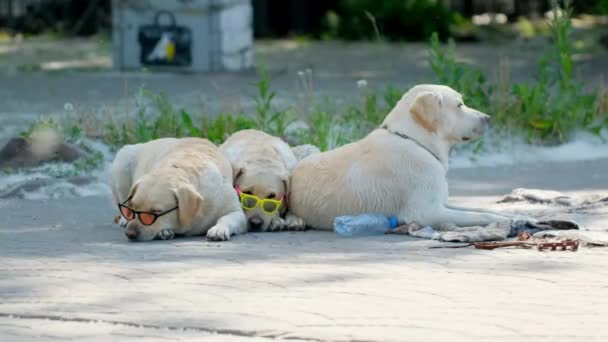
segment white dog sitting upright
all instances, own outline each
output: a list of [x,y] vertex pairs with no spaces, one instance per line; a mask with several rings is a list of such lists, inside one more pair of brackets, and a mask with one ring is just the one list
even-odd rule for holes
[[125,146],[119,150],[112,166],[112,190],[115,203],[119,204],[119,209],[122,215],[121,224],[126,227],[125,233],[130,240],[145,241],[156,239],[169,239],[177,235],[191,236],[205,234],[209,240],[227,240],[233,235],[246,232],[246,220],[232,186],[232,169],[230,164],[212,143],[204,139],[190,138],[179,139],[171,138],[164,138],[145,143]]
[[363,139],[328,152],[312,155],[301,161],[292,172],[292,190],[290,198],[290,212],[305,221],[306,225],[318,229],[331,229],[335,217],[343,215],[353,215],[369,213],[378,213],[397,216],[400,223],[416,222],[422,225],[432,226],[443,223],[453,223],[459,226],[483,225],[509,218],[508,217],[480,210],[456,208],[447,205],[448,195],[447,173],[449,152],[454,144],[479,137],[487,129],[490,116],[464,105],[461,95],[449,87],[437,85],[418,85],[409,90],[387,116],[381,126]]

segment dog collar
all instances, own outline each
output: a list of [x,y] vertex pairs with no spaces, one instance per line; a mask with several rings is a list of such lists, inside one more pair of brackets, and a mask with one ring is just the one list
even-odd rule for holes
[[384,129],[390,133],[391,133],[406,140],[410,140],[433,156],[438,162],[442,163],[440,159],[437,155],[437,154],[432,151],[420,143],[416,140],[402,133],[390,130],[387,126],[383,126],[380,128]]

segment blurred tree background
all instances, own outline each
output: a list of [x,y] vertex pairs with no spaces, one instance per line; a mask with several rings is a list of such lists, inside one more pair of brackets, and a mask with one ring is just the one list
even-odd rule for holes
[[0,0],[0,27],[16,33],[34,34],[51,33],[70,35],[92,35],[111,28],[111,0],[91,0],[87,1],[77,0]]
[[[465,24],[470,21],[473,15],[485,13],[503,13],[511,23],[522,17],[534,18],[541,17],[551,8],[552,0],[367,0],[327,0],[323,1],[275,0],[253,0],[255,11],[255,31],[257,37],[283,37],[291,35],[302,35],[317,39],[343,39],[347,40],[374,39],[380,38],[399,41],[427,41],[433,32],[437,32],[442,40],[453,35],[452,29],[454,25]],[[608,0],[570,0],[575,13],[608,14]]]
[[[433,32],[437,32],[442,40],[454,34],[451,29],[455,24],[466,24],[473,15],[481,13],[504,13],[511,22],[522,16],[529,17],[540,16],[550,8],[551,0],[350,0],[330,0],[318,1],[296,0],[252,0],[254,7],[254,24],[255,34],[257,38],[303,36],[313,39],[334,39],[357,40],[361,39],[416,40],[427,40]],[[111,0],[0,0],[0,28],[14,32],[37,34],[48,32],[70,35],[90,35],[111,30]],[[576,13],[608,14],[608,0],[571,0]]]

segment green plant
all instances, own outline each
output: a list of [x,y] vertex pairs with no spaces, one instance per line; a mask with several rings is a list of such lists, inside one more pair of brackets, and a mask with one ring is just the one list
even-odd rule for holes
[[193,137],[202,137],[203,135],[201,128],[195,126],[191,116],[186,110],[182,109],[180,111],[181,121],[184,128],[188,135],[189,135]]
[[265,69],[261,69],[259,73],[258,72],[259,80],[254,84],[258,91],[258,96],[254,99],[256,104],[256,118],[257,124],[263,131],[269,124],[269,119],[273,116],[272,109],[272,101],[276,94],[275,92],[270,90],[270,80],[268,75]]
[[257,97],[255,97],[256,109],[255,119],[257,128],[279,136],[284,136],[286,127],[292,119],[290,116],[290,112],[286,110],[277,110],[273,107],[272,102],[276,95],[275,91],[271,90],[271,84],[269,76],[265,69],[261,68],[258,73],[259,78],[258,81],[254,84],[258,91]]
[[88,155],[77,160],[73,163],[74,167],[74,172],[70,175],[73,176],[88,174],[93,171],[99,169],[103,165],[104,161],[104,157],[102,153],[98,151],[91,151]]
[[348,134],[343,133],[339,136],[349,136],[350,141],[361,138],[380,125],[386,116],[395,105],[403,94],[393,86],[388,86],[381,93],[364,87],[361,92],[363,100],[359,103],[356,102],[352,105],[348,106],[344,112],[338,114],[337,122],[343,127],[348,127]]
[[43,129],[51,129],[61,134],[62,128],[59,122],[53,117],[43,118],[41,117],[36,120],[24,131],[20,132],[20,136],[25,137],[30,137],[34,131],[37,131]]
[[443,49],[438,36],[435,32],[431,37],[430,42],[430,65],[440,84],[447,85],[459,91],[472,107],[479,108],[487,108],[492,91],[492,87],[486,83],[486,79],[482,71],[466,64],[457,61],[455,54],[455,45],[454,41],[450,39],[447,49]]
[[510,84],[503,78],[502,83],[493,84],[488,82],[480,70],[455,60],[455,44],[451,41],[446,50],[441,46],[437,35],[433,35],[430,42],[431,50],[430,61],[431,67],[440,83],[445,84],[459,91],[471,106],[495,115],[495,120],[498,126],[513,128],[517,131],[523,132],[530,142],[559,143],[566,142],[574,131],[585,130],[598,134],[606,123],[606,108],[602,104],[602,96],[597,92],[584,91],[584,86],[574,78],[574,54],[570,35],[572,31],[571,24],[571,9],[567,0],[564,9],[553,8],[553,19],[549,27],[554,44],[539,61],[537,76],[533,82]]
[[396,106],[397,102],[400,100],[404,93],[404,91],[399,89],[395,86],[389,85],[384,89],[383,94],[383,98],[389,111]]
[[325,32],[321,34],[321,39],[326,40],[331,40],[335,39],[339,37],[339,31],[341,23],[340,16],[336,12],[332,11],[328,11],[325,15],[324,22],[324,26],[326,27]]
[[311,116],[310,120],[312,132],[309,142],[314,145],[318,147],[323,151],[325,151],[329,149],[331,145],[331,132],[334,121],[332,115],[324,110],[319,110],[314,112]]
[[217,144],[221,144],[226,139],[233,133],[239,130],[257,128],[256,123],[254,120],[242,114],[233,115],[227,114],[219,114],[213,119],[209,119],[203,116],[202,123],[202,132],[201,137],[204,137]]
[[241,129],[254,128],[259,128],[259,124],[266,119],[262,117],[257,120],[246,116],[242,113],[233,114],[221,113],[213,117],[202,114],[198,118],[184,109],[176,109],[163,93],[153,93],[145,89],[141,92],[148,101],[138,102],[135,115],[127,115],[119,121],[112,117],[106,126],[103,136],[104,141],[110,145],[114,151],[124,145],[144,142],[164,137],[201,137],[206,138],[218,144],[222,142],[231,134]]

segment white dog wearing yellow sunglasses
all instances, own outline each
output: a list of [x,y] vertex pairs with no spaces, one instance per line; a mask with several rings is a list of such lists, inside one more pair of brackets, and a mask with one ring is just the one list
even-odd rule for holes
[[310,156],[302,160],[292,171],[292,189],[290,199],[290,211],[304,220],[308,226],[319,229],[331,229],[336,216],[372,213],[381,213],[387,215],[396,215],[401,223],[417,222],[422,225],[434,225],[444,223],[453,223],[460,226],[483,225],[511,218],[481,210],[459,208],[448,205],[448,186],[446,178],[449,152],[455,144],[477,138],[487,129],[490,116],[464,105],[462,96],[451,88],[439,85],[418,85],[406,92],[393,110],[389,113],[380,127],[361,140],[330,151]]
[[119,222],[126,228],[125,234],[131,241],[146,241],[156,239],[170,239],[177,235],[189,236],[206,234],[207,239],[219,241],[227,240],[233,235],[246,232],[246,220],[232,185],[232,169],[228,160],[220,153],[215,145],[205,139],[191,138],[163,138],[141,144],[127,145],[119,150],[112,165],[112,190],[115,204],[120,212]]
[[290,172],[297,162],[296,156],[287,143],[278,138],[256,130],[243,130],[235,133],[220,146],[220,150],[232,164],[234,175],[234,191],[238,194],[241,205],[248,219],[248,231],[276,231],[286,228],[286,222],[281,216],[286,213],[290,181]]

